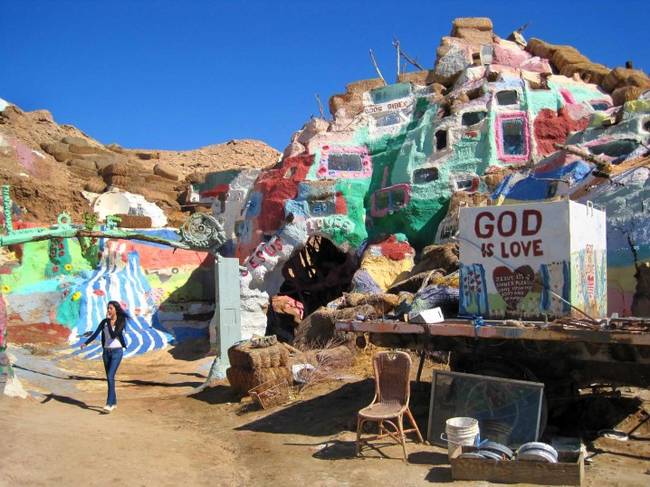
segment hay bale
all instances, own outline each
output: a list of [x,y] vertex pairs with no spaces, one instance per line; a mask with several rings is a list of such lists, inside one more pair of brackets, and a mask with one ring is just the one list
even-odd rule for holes
[[386,293],[371,294],[353,293],[344,294],[344,300],[342,306],[339,308],[348,307],[355,307],[368,304],[377,309],[377,311],[386,313],[391,311],[398,304],[399,300],[397,295]]
[[598,84],[600,84],[603,80],[610,72],[609,68],[601,64],[589,62],[578,62],[580,63],[570,64],[565,66],[560,70],[560,74],[571,78],[576,73],[580,74],[583,81]]
[[422,86],[432,84],[434,81],[434,74],[433,70],[421,70],[419,71],[400,73],[398,76],[398,82],[402,83],[405,82],[409,82],[413,84]]
[[617,88],[624,86],[633,86],[650,88],[650,79],[644,72],[640,70],[617,67],[609,72],[609,73],[603,80],[600,86],[609,93],[611,93]]
[[552,44],[546,42],[540,39],[535,38],[531,38],[528,42],[526,48],[527,51],[534,55],[542,58],[551,59],[555,51],[559,46]]
[[373,78],[371,79],[367,79],[355,81],[350,83],[346,85],[346,92],[350,94],[362,94],[372,89],[382,87],[385,85],[384,82],[381,78]]
[[424,248],[420,261],[412,268],[411,275],[415,275],[421,272],[429,272],[433,270],[440,269],[444,269],[444,274],[449,274],[459,269],[459,253],[458,244],[454,243],[447,243],[439,245],[433,244]]
[[486,31],[474,29],[464,28],[458,28],[456,31],[455,37],[463,39],[469,43],[474,45],[491,44],[493,41],[493,35],[492,31]]
[[612,94],[611,93],[613,104],[616,106],[622,105],[628,101],[632,101],[638,99],[641,94],[646,90],[636,86],[623,86],[614,90]]
[[457,18],[452,21],[452,27],[451,36],[456,36],[458,29],[472,29],[480,31],[493,31],[493,25],[491,19],[486,17],[466,17],[464,18]]
[[253,369],[274,368],[288,365],[289,352],[282,344],[276,344],[268,347],[260,348],[253,348],[249,341],[232,347],[228,350],[228,355],[231,365],[244,369],[253,370]]
[[552,56],[551,61],[559,72],[567,65],[590,62],[590,60],[573,47],[569,46],[558,46]]
[[227,378],[232,388],[237,392],[245,394],[251,389],[268,381],[273,380],[285,380],[288,384],[292,384],[292,374],[289,368],[285,366],[281,367],[268,368],[251,370],[232,366],[226,370]]
[[355,116],[363,111],[363,103],[360,95],[349,93],[333,95],[329,100],[329,107],[330,113],[334,116],[339,110],[344,109],[348,117],[352,117]]

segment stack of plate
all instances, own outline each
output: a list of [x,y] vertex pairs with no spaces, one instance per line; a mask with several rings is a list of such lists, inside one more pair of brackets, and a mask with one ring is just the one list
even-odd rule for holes
[[558,463],[558,453],[553,447],[545,443],[539,442],[530,442],[522,445],[517,451],[516,460],[521,460],[538,461],[550,463]]

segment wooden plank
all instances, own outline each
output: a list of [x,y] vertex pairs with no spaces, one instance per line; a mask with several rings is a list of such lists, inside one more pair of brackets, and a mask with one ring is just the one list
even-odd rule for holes
[[492,339],[501,339],[576,342],[601,343],[624,343],[632,345],[650,346],[650,333],[635,333],[622,331],[592,330],[557,330],[541,329],[534,327],[521,328],[517,327],[487,325],[476,327],[467,320],[448,320],[438,324],[418,324],[395,321],[340,321],[336,323],[336,329],[340,331],[357,332],[411,334],[426,334],[434,336],[469,337]]
[[451,459],[452,476],[453,480],[478,480],[509,483],[524,483],[544,485],[582,485],[584,478],[584,458],[581,453],[576,462],[566,463],[551,463],[528,461],[500,461],[488,459],[464,458],[459,457]]

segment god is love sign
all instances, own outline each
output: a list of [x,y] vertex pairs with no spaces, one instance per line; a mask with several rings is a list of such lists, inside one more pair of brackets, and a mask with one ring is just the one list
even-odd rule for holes
[[[606,249],[604,212],[570,201],[558,201],[488,207],[462,208],[460,212],[459,231],[461,270],[461,296],[460,313],[494,318],[513,317],[531,319],[572,314],[568,302],[575,301],[582,305],[594,299],[593,290],[596,279],[604,279],[606,272],[603,266]],[[591,295],[582,293],[581,280],[588,283],[586,290],[592,289]],[[582,269],[582,275],[578,275],[577,269]],[[600,282],[604,289],[607,282]]]

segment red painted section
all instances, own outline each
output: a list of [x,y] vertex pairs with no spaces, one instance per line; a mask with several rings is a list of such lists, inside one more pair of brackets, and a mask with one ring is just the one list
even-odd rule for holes
[[229,190],[229,184],[221,184],[213,187],[208,190],[200,192],[200,197],[204,198],[209,197],[215,197],[221,194],[226,194]]
[[537,146],[537,150],[540,155],[549,155],[557,150],[554,146],[555,143],[564,144],[570,132],[583,130],[589,125],[589,119],[585,118],[578,120],[573,120],[569,115],[567,110],[563,107],[557,113],[550,109],[542,109],[534,121],[534,134]]
[[381,248],[382,255],[388,257],[393,260],[402,260],[408,255],[413,255],[416,253],[407,241],[399,242],[396,237],[392,235],[384,241],[375,245]]
[[179,249],[175,250],[168,247],[160,247],[137,243],[129,243],[127,248],[138,252],[141,264],[144,269],[167,269],[175,267],[192,266],[211,266],[215,259],[206,252],[191,251]]
[[347,215],[348,213],[347,205],[346,201],[341,192],[337,192],[336,195],[336,199],[335,208],[336,214],[342,214]]
[[61,325],[55,324],[36,323],[27,325],[14,325],[10,324],[8,333],[11,338],[11,342],[16,344],[37,343],[62,344],[66,344],[71,330]]
[[268,170],[259,177],[254,188],[262,194],[262,204],[260,214],[257,219],[260,230],[270,233],[278,229],[284,221],[284,205],[287,199],[295,199],[299,182],[304,181],[308,171],[313,162],[313,155],[307,154],[284,159],[280,168]]

